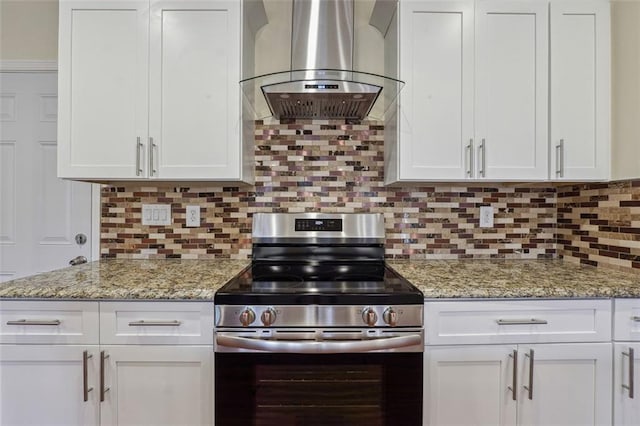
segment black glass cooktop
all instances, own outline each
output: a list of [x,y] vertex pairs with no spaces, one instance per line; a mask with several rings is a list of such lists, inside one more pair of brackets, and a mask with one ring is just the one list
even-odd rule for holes
[[338,305],[385,304],[391,305],[404,304],[423,304],[423,295],[418,289],[382,262],[265,262],[255,261],[220,289],[216,294],[214,299],[216,304],[247,305],[267,304],[272,305],[297,304],[334,304]]

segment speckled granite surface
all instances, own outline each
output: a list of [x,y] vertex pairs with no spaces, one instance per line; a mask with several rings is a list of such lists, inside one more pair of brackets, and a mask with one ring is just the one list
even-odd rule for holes
[[163,299],[180,300],[213,300],[215,291],[250,263],[248,261],[232,260],[103,260],[15,280],[0,284],[0,298],[65,299],[95,299],[138,300],[142,299],[157,300]]
[[573,298],[612,297],[640,297],[640,274],[620,272],[556,260],[445,260],[441,261],[426,261],[388,262],[392,267],[420,289],[426,298]]
[[[389,261],[392,267],[421,289],[426,298],[529,298],[640,297],[640,275],[602,269],[556,260],[446,260],[442,261]],[[130,300],[148,299],[153,300],[168,299],[173,300],[213,300],[215,291],[250,263],[240,260],[114,260],[100,261],[16,280],[0,284],[0,298]]]

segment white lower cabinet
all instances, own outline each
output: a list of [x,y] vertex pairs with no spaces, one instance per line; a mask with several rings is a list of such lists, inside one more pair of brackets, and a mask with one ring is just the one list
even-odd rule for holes
[[[424,424],[432,426],[458,425],[463,426],[510,425],[529,426],[610,425],[612,416],[611,396],[612,392],[611,302],[606,300],[580,300],[572,307],[571,301],[514,301],[440,302],[426,303],[425,327],[432,332],[425,349],[425,389]],[[456,345],[449,343],[452,335],[460,335],[459,341],[472,343]],[[576,341],[581,332],[587,337],[585,342]],[[562,334],[570,343],[562,343]]]
[[213,424],[213,304],[209,302],[116,302],[0,301],[0,419],[0,426],[31,425],[59,425],[70,426],[117,425],[190,426]]
[[168,425],[189,425],[196,426],[213,424],[213,352],[211,346],[109,346],[101,347],[101,356],[105,358],[103,391],[104,395],[100,416],[102,425]]
[[[98,346],[32,345],[0,345],[0,424],[9,426],[28,425],[44,425],[87,426],[98,425],[100,412],[99,401],[96,395],[98,387]],[[84,374],[85,368],[87,372],[86,379]],[[84,355],[87,351],[86,362]]]

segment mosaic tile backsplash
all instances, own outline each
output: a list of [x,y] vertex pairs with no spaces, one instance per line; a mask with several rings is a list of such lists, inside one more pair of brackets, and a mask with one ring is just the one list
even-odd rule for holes
[[[563,221],[558,231],[559,214],[557,208],[558,192],[553,185],[516,186],[508,184],[432,184],[384,187],[383,125],[379,122],[348,123],[344,121],[299,120],[285,123],[257,123],[255,148],[256,182],[253,186],[225,187],[216,185],[191,187],[170,185],[131,184],[103,188],[102,196],[101,254],[103,258],[220,258],[247,259],[251,253],[251,216],[256,212],[375,212],[384,214],[387,230],[386,257],[398,259],[508,258],[521,259],[547,258],[576,253],[566,241],[574,230]],[[173,225],[165,227],[141,225],[141,208],[143,204],[171,204]],[[490,205],[495,208],[495,227],[479,229],[479,206]],[[186,227],[186,205],[200,205],[201,227]],[[562,200],[571,203],[576,191],[563,188]],[[638,230],[638,209],[634,208],[636,219],[629,219],[629,227]],[[576,214],[562,211],[562,219],[573,220]],[[562,252],[556,250],[558,235],[563,238]],[[586,259],[601,263],[601,259]]]
[[557,201],[558,220],[557,239],[558,253],[566,260],[597,266],[606,266],[618,269],[640,271],[640,180],[568,186],[558,188]]

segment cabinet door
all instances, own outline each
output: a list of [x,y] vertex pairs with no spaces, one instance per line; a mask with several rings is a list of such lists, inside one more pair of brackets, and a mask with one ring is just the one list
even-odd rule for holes
[[213,351],[211,346],[102,346],[101,350],[106,358],[104,371],[106,392],[101,412],[101,425],[184,425],[213,425],[213,380],[212,369]]
[[[614,400],[614,425],[619,426],[637,426],[640,422],[640,343],[614,343],[614,386],[613,390]],[[629,348],[633,349],[634,356],[631,360]],[[630,387],[634,389],[632,394]]]
[[548,177],[548,134],[547,130],[548,96],[548,6],[546,2],[534,1],[503,1],[481,0],[477,2],[476,23],[476,137],[477,177],[495,180],[542,180]]
[[108,179],[145,177],[146,172],[144,147],[137,144],[146,144],[148,120],[148,2],[144,0],[98,0],[94,1],[61,1],[59,15],[59,80],[58,177]]
[[150,176],[165,179],[239,179],[241,155],[240,124],[240,2],[236,0],[157,0],[151,2],[150,87],[150,133],[149,160]]
[[610,113],[610,15],[608,1],[560,1],[552,0],[550,9],[551,99],[551,179],[565,180],[586,179],[609,179]]
[[473,36],[474,1],[402,1],[400,5],[400,79],[405,81],[407,87],[400,95],[400,132],[399,173],[402,180],[464,179],[472,177],[471,149],[473,134],[473,81],[474,77]]
[[516,366],[514,362],[515,346],[459,346],[425,347],[425,403],[424,412],[425,424],[434,426],[457,425],[473,426],[496,425],[515,425],[517,403],[513,398],[514,394],[512,389]]
[[[557,425],[569,426],[574,425],[611,425],[611,343],[575,344],[544,344],[519,347],[521,367],[518,416],[518,424],[524,426],[536,425],[540,426]],[[530,355],[533,351],[533,363]]]
[[[0,345],[0,425],[66,425],[90,426],[99,424],[99,404],[97,395],[98,353],[97,346],[18,345]],[[87,359],[87,381],[83,381],[84,373],[84,350],[92,357]],[[87,401],[84,401],[84,386],[92,390],[87,393]]]

